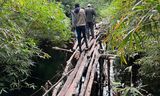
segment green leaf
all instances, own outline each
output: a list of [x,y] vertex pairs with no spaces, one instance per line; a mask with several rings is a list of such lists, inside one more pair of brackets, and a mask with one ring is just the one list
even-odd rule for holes
[[156,8],[160,14],[160,4],[156,6],[158,7]]
[[133,30],[130,30],[126,36],[125,36],[123,40],[120,44],[118,48],[124,48],[125,44],[126,45],[130,38],[131,34],[135,29],[131,29]]
[[128,95],[130,91],[130,87],[126,87],[124,91],[124,92],[123,96],[128,96]]
[[133,87],[130,89],[142,96],[145,96],[136,88]]

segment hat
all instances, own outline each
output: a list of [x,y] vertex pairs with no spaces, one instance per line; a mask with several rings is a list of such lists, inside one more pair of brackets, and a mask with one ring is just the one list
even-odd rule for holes
[[91,7],[91,4],[86,5],[89,7]]

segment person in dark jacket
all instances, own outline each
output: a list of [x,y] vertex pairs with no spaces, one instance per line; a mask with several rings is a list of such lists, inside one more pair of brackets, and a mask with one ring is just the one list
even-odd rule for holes
[[86,21],[86,25],[87,35],[89,39],[90,33],[93,39],[94,37],[94,26],[96,14],[95,10],[91,7],[91,4],[88,4],[86,9],[85,7]]
[[81,45],[81,34],[83,34],[84,39],[86,46],[87,50],[88,48],[88,44],[86,36],[86,19],[85,10],[81,8],[79,4],[75,4],[75,10],[74,8],[72,15],[73,13],[72,17],[73,15],[72,20],[72,26],[76,26],[75,27],[77,34],[78,44],[80,52],[82,52]]

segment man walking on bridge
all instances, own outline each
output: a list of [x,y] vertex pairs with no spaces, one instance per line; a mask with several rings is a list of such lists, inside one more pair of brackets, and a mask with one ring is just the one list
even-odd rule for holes
[[93,39],[94,37],[94,26],[96,14],[95,10],[91,7],[91,4],[88,4],[86,10],[85,8],[86,19],[86,23],[87,35],[89,39],[90,35],[90,33]]
[[71,16],[74,16],[74,19],[72,19],[72,27],[73,25],[76,29],[77,34],[78,44],[80,52],[82,52],[81,45],[81,34],[83,34],[84,39],[87,49],[88,47],[88,45],[86,35],[86,19],[85,10],[81,8],[79,4],[75,4],[75,9],[74,9],[72,14],[74,14]]

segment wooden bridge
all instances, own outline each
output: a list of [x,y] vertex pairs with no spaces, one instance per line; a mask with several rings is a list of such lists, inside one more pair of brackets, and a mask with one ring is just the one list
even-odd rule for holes
[[46,92],[42,95],[45,96],[114,96],[112,95],[113,93],[111,88],[110,73],[110,67],[113,63],[115,56],[110,54],[107,54],[105,50],[104,46],[101,41],[101,37],[102,38],[104,34],[97,29],[95,29],[96,37],[96,38],[88,40],[89,45],[89,49],[87,50],[85,50],[85,45],[82,40],[83,45],[82,46],[83,53],[79,53],[78,48],[78,42],[75,42],[73,49],[75,50],[69,59],[66,63],[66,66],[64,71],[62,74],[62,76],[57,83],[53,85],[48,81],[46,84],[50,85],[50,87],[43,87],[43,88],[45,91]]

